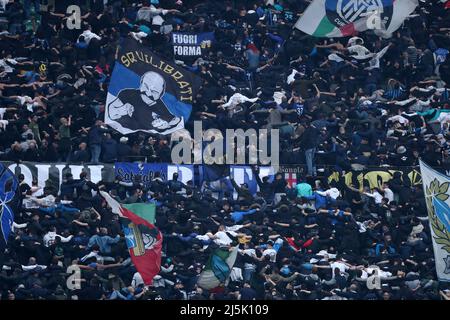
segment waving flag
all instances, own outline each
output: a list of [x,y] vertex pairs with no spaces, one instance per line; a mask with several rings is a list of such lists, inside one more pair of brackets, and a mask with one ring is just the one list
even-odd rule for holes
[[105,123],[123,134],[128,134],[140,131],[149,133],[170,134],[184,127],[184,121],[187,121],[192,110],[192,105],[201,84],[200,78],[171,62],[166,61],[135,41],[127,39],[121,46],[118,55],[118,60],[115,65],[108,90],[105,114]]
[[210,257],[207,263],[205,268],[200,275],[197,284],[202,288],[208,290],[218,287],[223,284],[228,280],[237,257],[238,248],[234,247],[230,250],[221,248],[215,250]]
[[450,281],[450,198],[450,177],[436,171],[420,160],[420,167],[428,214],[433,241],[433,247],[434,251],[437,277],[441,281]]
[[111,208],[113,213],[117,214],[127,222],[122,224],[130,256],[137,270],[141,275],[146,285],[150,285],[155,275],[159,274],[161,263],[161,253],[163,237],[159,230],[154,226],[155,216],[155,205],[144,203],[120,204],[107,193],[101,190],[101,194]]
[[444,8],[446,9],[450,9],[450,1],[448,1],[444,4]]
[[19,201],[18,182],[16,176],[6,167],[0,163],[0,230],[0,251],[3,251],[7,244],[8,238],[11,232],[14,219],[14,211],[18,205]]
[[308,34],[318,37],[342,37],[354,35],[357,32],[365,31],[369,29],[373,29],[381,35],[388,36],[398,29],[406,18],[414,11],[418,4],[418,0],[313,0],[304,13],[295,25],[296,28]]
[[202,181],[215,181],[219,180],[224,179],[230,175],[230,166],[228,165],[201,165],[203,166],[199,166],[199,173],[201,178],[199,179]]

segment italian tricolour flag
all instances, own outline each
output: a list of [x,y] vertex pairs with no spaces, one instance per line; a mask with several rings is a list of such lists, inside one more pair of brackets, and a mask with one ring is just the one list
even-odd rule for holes
[[342,37],[355,35],[355,33],[365,31],[370,28],[369,18],[372,12],[377,11],[387,13],[382,17],[387,18],[387,21],[381,29],[374,31],[383,36],[389,36],[400,27],[404,20],[414,11],[418,4],[418,0],[378,0],[366,1],[344,0],[313,0],[304,13],[295,24],[295,28],[316,37]]

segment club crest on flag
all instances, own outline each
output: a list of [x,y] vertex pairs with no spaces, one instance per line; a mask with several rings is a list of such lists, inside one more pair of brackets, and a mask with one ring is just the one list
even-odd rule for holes
[[122,227],[125,235],[126,243],[129,250],[133,250],[134,256],[140,256],[144,255],[146,250],[152,250],[157,242],[157,232],[155,228],[153,235],[151,230],[147,233],[141,231],[138,226],[133,223],[129,223],[128,225]]
[[430,212],[430,223],[435,235],[434,238],[437,243],[443,246],[442,248],[450,254],[450,233],[447,231],[450,230],[450,208],[446,201],[449,199],[448,188],[449,190],[449,182],[440,183],[436,178],[432,182],[425,186],[426,192],[426,202]]
[[379,14],[384,21],[387,17],[388,21],[392,16],[392,10],[393,0],[326,0],[326,12],[329,20],[335,23],[336,25],[341,27],[365,17],[369,16],[374,13]]
[[303,14],[295,24],[295,28],[316,37],[341,37],[353,35],[358,32],[362,32],[373,29],[376,34],[387,38],[391,37],[393,32],[400,28],[403,23],[418,5],[418,0],[317,0],[313,0]]

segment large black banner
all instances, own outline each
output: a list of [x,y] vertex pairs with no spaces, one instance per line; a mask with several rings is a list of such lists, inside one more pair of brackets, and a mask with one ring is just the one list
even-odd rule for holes
[[108,90],[105,114],[105,123],[123,134],[128,134],[138,131],[142,131],[150,133],[169,134],[185,127],[184,123],[189,117],[192,110],[192,105],[201,83],[200,78],[171,62],[166,61],[138,43],[133,40],[125,40],[121,46]]
[[[380,188],[382,184],[391,180],[397,171],[400,175],[403,181],[408,180],[411,185],[420,185],[422,182],[419,167],[375,167],[369,168],[359,171],[354,170],[337,172],[331,167],[327,168],[315,178],[310,177],[307,179],[309,183],[313,183],[316,179],[329,183],[333,181],[339,183],[344,183],[348,186],[352,184],[356,188],[362,190],[364,186],[372,188],[376,187]],[[306,166],[285,165],[280,167],[280,170],[284,175],[290,187],[302,180],[306,175]]]

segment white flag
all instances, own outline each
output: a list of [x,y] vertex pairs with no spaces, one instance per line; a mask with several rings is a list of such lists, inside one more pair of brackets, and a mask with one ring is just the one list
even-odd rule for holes
[[390,37],[403,23],[406,18],[412,13],[418,5],[418,0],[398,0],[394,1],[376,0],[367,0],[363,1],[355,0],[313,0],[294,26],[296,28],[306,33],[316,37],[342,37],[351,36],[370,29],[384,37]]
[[420,167],[427,208],[432,238],[433,238],[433,246],[435,258],[437,276],[440,281],[450,281],[450,194],[450,177],[438,172],[430,167],[422,161],[420,161]]

